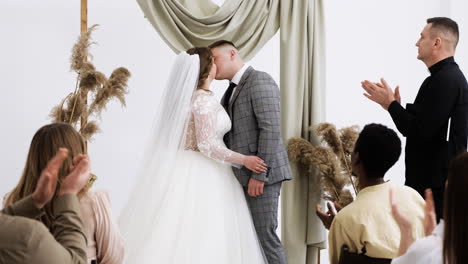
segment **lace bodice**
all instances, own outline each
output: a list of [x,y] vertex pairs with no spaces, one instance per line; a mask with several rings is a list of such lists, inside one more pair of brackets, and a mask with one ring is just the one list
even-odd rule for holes
[[236,167],[241,167],[244,162],[245,156],[239,153],[234,152],[228,149],[224,143],[223,138],[226,133],[231,129],[231,121],[225,110],[217,100],[209,92],[202,90],[197,90],[194,97],[190,119],[188,124],[185,145],[185,149],[188,150],[198,151],[215,160],[224,163],[228,163]]

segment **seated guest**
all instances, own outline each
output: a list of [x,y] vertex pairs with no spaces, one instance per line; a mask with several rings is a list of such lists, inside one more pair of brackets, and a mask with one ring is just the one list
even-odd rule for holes
[[[107,193],[99,191],[95,192],[91,191],[89,184],[79,192],[81,216],[83,221],[85,233],[88,241],[87,248],[88,263],[95,261],[100,264],[119,264],[123,262],[124,254],[124,241],[115,222],[112,217],[109,199]],[[48,159],[52,157],[56,148],[63,147],[67,148],[70,152],[70,158],[64,162],[63,166],[59,172],[59,179],[66,175],[70,169],[71,164],[73,157],[86,153],[86,145],[82,137],[71,125],[63,123],[53,123],[40,128],[33,137],[22,177],[18,184],[8,196],[6,200],[6,205],[11,204],[31,194],[36,186],[39,174],[46,164]],[[45,207],[46,214],[41,217],[41,221],[50,229],[54,217],[52,209],[52,205]]]
[[401,153],[401,142],[396,133],[392,130],[382,125],[376,124],[370,124],[365,126],[356,142],[354,152],[351,157],[353,174],[357,176],[359,181],[359,191],[355,200],[350,204],[342,209],[335,215],[331,211],[327,214],[321,212],[321,208],[317,205],[317,214],[322,220],[326,226],[331,223],[329,230],[329,248],[330,264],[338,263],[342,246],[348,246],[350,252],[362,254],[374,258],[391,259],[397,257],[400,241],[400,233],[398,225],[392,216],[388,193],[392,188],[396,198],[403,205],[400,209],[415,226],[411,236],[418,238],[424,236],[423,222],[424,218],[424,201],[418,193],[409,187],[384,181],[385,174],[397,161]]
[[60,149],[43,170],[38,179],[36,187],[32,194],[4,209],[0,214],[0,263],[5,264],[29,263],[40,264],[53,264],[78,263],[83,264],[87,263],[86,252],[86,238],[83,228],[83,224],[79,215],[79,203],[76,195],[89,180],[89,162],[86,155],[77,155],[74,162],[74,168],[70,170],[70,174],[62,179],[56,195],[51,204],[55,214],[55,218],[51,224],[52,235],[41,222],[31,219],[36,219],[44,213],[43,209],[52,199],[56,192],[59,170],[68,153],[67,149]]
[[445,263],[456,264],[466,263],[468,259],[468,252],[466,249],[468,242],[468,202],[466,198],[466,191],[468,187],[468,152],[464,152],[456,157],[450,164],[447,181],[444,202],[444,212],[443,219],[436,227],[434,204],[431,191],[426,190],[427,195],[426,218],[425,224],[427,237],[420,239],[413,243],[414,239],[406,234],[411,233],[414,227],[412,222],[403,214],[399,210],[400,204],[392,203],[393,212],[396,220],[400,227],[401,232],[400,257],[394,259],[392,263],[399,264],[441,264]]

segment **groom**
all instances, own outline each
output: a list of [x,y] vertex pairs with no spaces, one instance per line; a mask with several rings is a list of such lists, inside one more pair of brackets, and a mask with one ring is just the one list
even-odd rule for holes
[[217,67],[216,80],[229,80],[230,84],[222,99],[221,103],[228,113],[232,121],[232,129],[224,138],[227,147],[234,151],[247,155],[254,155],[263,159],[268,167],[267,172],[256,174],[244,167],[241,169],[233,168],[235,175],[244,188],[247,200],[258,236],[269,264],[286,264],[286,258],[285,251],[277,234],[278,203],[282,181],[292,179],[287,153],[283,145],[280,126],[280,103],[279,88],[271,76],[266,73],[258,71],[246,65],[240,56],[236,47],[232,42],[221,40],[210,46]]

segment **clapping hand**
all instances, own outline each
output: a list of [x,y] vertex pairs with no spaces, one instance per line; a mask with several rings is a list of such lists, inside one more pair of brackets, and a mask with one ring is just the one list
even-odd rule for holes
[[433,195],[431,189],[426,189],[425,192],[426,203],[425,210],[425,224],[424,222],[425,232],[426,236],[427,236],[431,235],[437,224],[436,219],[436,214],[434,204]]
[[[42,171],[35,190],[32,195],[33,202],[38,209],[43,208],[54,196],[58,180],[58,174],[63,162],[68,156],[68,150],[64,148],[60,148],[56,154],[48,163],[45,169]],[[81,154],[74,158],[73,164],[70,168],[70,174],[66,176],[62,182],[59,195],[68,194],[77,194],[87,183],[90,177],[89,168],[89,161],[87,155]]]
[[73,164],[70,168],[70,173],[63,179],[59,193],[59,195],[70,194],[78,194],[81,190],[88,182],[90,178],[90,163],[87,155],[83,154],[79,154],[73,159]]
[[[327,206],[328,210],[326,213],[322,211],[322,206],[318,204],[316,206],[316,214],[320,219],[324,225],[326,229],[328,229],[329,230],[336,214],[342,209],[342,207],[339,203],[335,201],[332,206],[331,202],[327,202]],[[335,208],[332,207],[334,206]]]
[[394,197],[393,189],[390,189],[389,194],[390,203],[393,216],[399,227],[401,232],[410,233],[412,233],[412,225],[410,221],[402,214],[401,213]]
[[401,98],[399,88],[399,86],[396,87],[394,91],[392,89],[385,80],[381,77],[381,83],[374,83],[367,80],[361,82],[361,87],[367,92],[363,94],[369,99],[377,103],[382,106],[387,111],[391,103],[396,100],[401,104]]
[[38,209],[42,208],[53,198],[57,184],[59,171],[63,162],[68,156],[68,150],[64,148],[60,148],[56,154],[48,163],[45,169],[42,171],[35,190],[32,195],[32,199],[35,205]]
[[390,189],[389,193],[389,197],[391,208],[392,213],[394,218],[398,225],[400,230],[400,244],[399,249],[398,256],[404,255],[410,246],[414,241],[412,225],[410,221],[401,213],[397,205],[394,195],[393,189]]

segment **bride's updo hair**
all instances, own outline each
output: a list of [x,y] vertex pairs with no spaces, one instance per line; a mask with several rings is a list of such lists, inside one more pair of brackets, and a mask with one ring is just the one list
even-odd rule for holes
[[213,65],[213,57],[210,49],[205,47],[195,47],[188,50],[187,49],[187,53],[190,55],[198,54],[199,55],[200,65],[200,70],[198,82],[197,89],[202,89],[203,86],[208,77],[210,72]]

